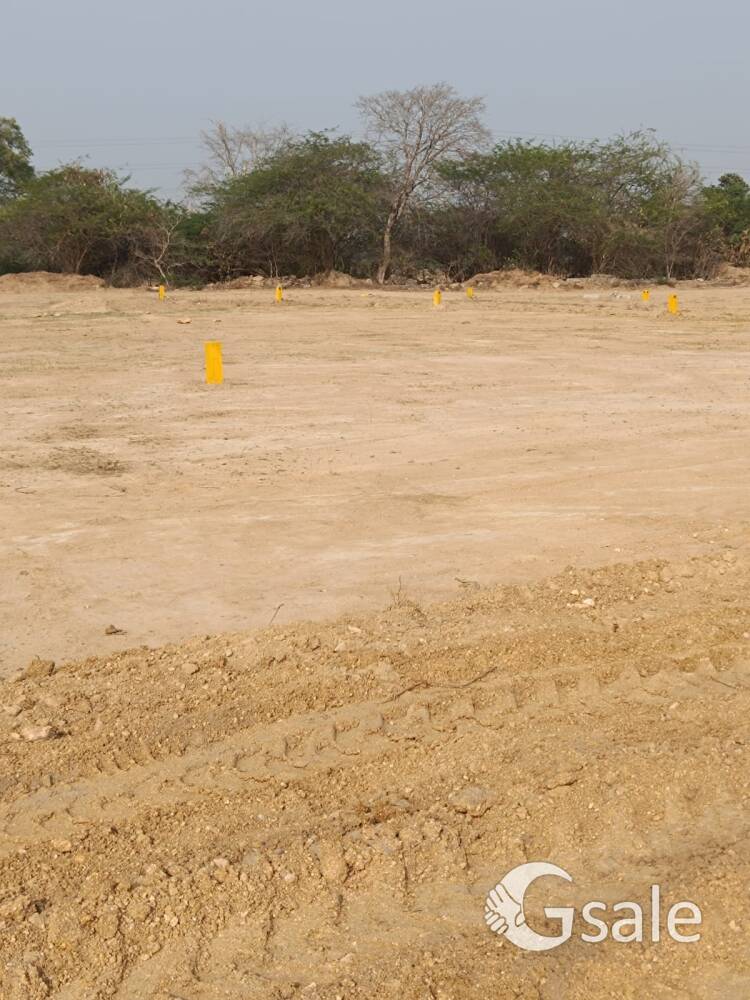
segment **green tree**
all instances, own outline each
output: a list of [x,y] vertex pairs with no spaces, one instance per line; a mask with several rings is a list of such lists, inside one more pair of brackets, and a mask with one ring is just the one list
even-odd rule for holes
[[708,225],[700,194],[700,177],[695,167],[684,163],[649,133],[637,133],[607,142],[547,144],[516,140],[498,144],[490,153],[443,165],[440,170],[452,193],[452,203],[462,211],[481,243],[474,246],[477,257],[494,258],[497,266],[513,264],[570,275],[604,271],[625,277],[656,276],[677,277],[712,266],[707,240]]
[[18,123],[14,118],[0,117],[0,203],[15,197],[23,187],[34,175],[34,170],[31,164],[31,150]]
[[603,224],[601,199],[592,180],[596,165],[596,151],[582,144],[566,143],[558,146],[515,140],[498,144],[489,154],[471,157],[460,163],[443,165],[442,173],[453,189],[459,204],[466,207],[473,219],[473,228],[484,237],[498,262],[513,263],[540,270],[564,273],[588,273],[592,269],[595,242]]
[[711,222],[721,234],[726,255],[732,262],[742,266],[750,266],[750,185],[737,173],[729,173],[720,177],[716,185],[704,187],[703,194],[707,213]]
[[369,274],[377,253],[376,244],[385,206],[385,184],[377,155],[368,144],[353,142],[349,137],[314,133],[291,141],[260,166],[217,186],[206,208],[207,231],[222,256],[229,273],[308,274],[333,269]]
[[704,187],[704,195],[708,210],[713,220],[731,241],[739,240],[750,227],[750,185],[737,173],[727,173],[720,177],[716,185]]
[[169,265],[170,240],[179,223],[179,210],[172,206],[164,206],[148,193],[126,187],[126,181],[110,170],[85,168],[76,162],[36,176],[27,182],[22,192],[0,210],[0,237],[12,257],[25,269],[97,274],[112,280],[138,280],[145,276],[164,277]]

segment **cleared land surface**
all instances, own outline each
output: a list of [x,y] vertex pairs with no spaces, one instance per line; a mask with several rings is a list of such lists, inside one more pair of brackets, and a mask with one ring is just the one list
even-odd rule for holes
[[[382,608],[399,588],[418,600],[444,599],[460,590],[460,580],[487,583],[530,580],[565,566],[691,553],[693,532],[713,531],[747,517],[750,393],[750,289],[688,289],[681,293],[682,316],[668,317],[662,290],[644,307],[636,292],[558,290],[483,293],[474,304],[458,293],[446,294],[442,311],[432,310],[430,293],[292,291],[278,308],[270,291],[175,293],[161,306],[147,290],[0,293],[2,426],[0,432],[0,674],[9,674],[35,654],[61,659],[261,625],[348,612]],[[223,341],[227,382],[215,388],[201,382],[205,339]],[[125,632],[104,636],[110,624]]]
[[[747,525],[749,291],[685,289],[680,317],[667,317],[661,292],[645,307],[634,293],[510,290],[470,302],[455,294],[433,312],[428,293],[293,292],[283,307],[269,306],[268,292],[179,294],[160,307],[147,292],[7,293],[2,297],[2,659],[8,676],[37,653],[57,660],[0,683],[0,996],[5,1000],[283,1000],[433,1000],[642,998],[744,1000],[750,993],[750,770],[750,532]],[[483,923],[484,894],[510,868],[526,860],[549,860],[571,872],[575,884],[539,882],[527,896],[527,920],[544,930],[543,906],[634,900],[646,904],[655,881],[666,903],[693,899],[704,911],[701,942],[586,945],[577,937],[550,954],[528,955],[489,933]],[[202,341],[223,340],[227,382],[218,389],[201,383]]]

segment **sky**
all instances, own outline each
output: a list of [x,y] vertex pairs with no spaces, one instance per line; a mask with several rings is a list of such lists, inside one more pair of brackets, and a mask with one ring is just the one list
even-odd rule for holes
[[745,0],[627,0],[535,0],[475,0],[467,5],[445,0],[381,0],[366,6],[353,0],[288,0],[282,5],[252,0],[128,0],[124,5],[88,0],[0,0],[3,41],[0,62],[0,115],[17,117],[32,147],[37,170],[80,158],[90,166],[110,166],[130,174],[133,183],[179,197],[183,169],[201,164],[200,132],[217,119],[236,126],[285,123],[298,130],[334,128],[357,135],[360,125],[353,104],[358,95],[446,80],[466,95],[486,97],[486,123],[497,137],[602,138],[648,127],[700,164],[710,181],[731,170],[750,178],[750,57],[750,4]]

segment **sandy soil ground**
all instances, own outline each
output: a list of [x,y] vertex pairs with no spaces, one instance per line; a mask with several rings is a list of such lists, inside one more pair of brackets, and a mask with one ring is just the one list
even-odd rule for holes
[[[4,1000],[349,1000],[471,1000],[493,996],[540,1000],[619,998],[739,1000],[750,996],[750,771],[750,634],[747,439],[750,291],[684,290],[680,317],[667,317],[660,293],[646,307],[629,292],[509,291],[470,301],[452,294],[433,312],[429,294],[299,291],[275,309],[264,292],[179,294],[160,307],[147,292],[81,291],[64,295],[36,290],[0,296],[2,328],[2,658],[7,680],[0,682],[0,997]],[[513,866],[538,859],[561,865],[574,881],[540,880],[525,898],[529,925],[555,934],[543,907],[602,902],[648,901],[651,884],[659,883],[665,905],[691,899],[703,910],[700,941],[585,944],[579,916],[571,940],[550,953],[524,953],[483,925],[485,894]],[[223,340],[227,380],[221,388],[201,384],[202,341]]]
[[[141,1000],[453,998],[744,1000],[750,992],[750,869],[748,745],[750,738],[750,569],[747,547],[736,543],[682,563],[649,562],[567,573],[533,586],[481,590],[445,606],[402,603],[379,615],[230,636],[86,661],[41,677],[50,667],[39,661],[27,679],[0,685],[0,975],[7,1000]],[[574,876],[572,887],[553,878],[537,882],[527,898],[526,919],[544,933],[543,906],[602,902],[648,901],[651,884],[660,884],[664,906],[690,899],[703,911],[700,942],[620,943],[584,944],[579,935],[546,955],[522,952],[483,926],[483,897],[508,870],[526,861],[552,861]]]
[[[0,675],[12,673],[36,654],[58,660],[253,626],[383,608],[399,586],[417,600],[445,599],[469,582],[532,580],[572,562],[580,565],[691,553],[693,533],[746,519],[748,490],[750,289],[684,290],[680,318],[666,315],[664,289],[645,308],[636,292],[521,290],[483,294],[473,303],[458,293],[446,294],[442,311],[432,310],[430,292],[290,291],[283,307],[273,306],[271,291],[174,293],[161,308],[149,291],[32,291],[0,294],[2,426],[0,430]],[[227,382],[216,388],[202,384],[204,339],[222,340]],[[104,635],[111,624],[124,633]]]

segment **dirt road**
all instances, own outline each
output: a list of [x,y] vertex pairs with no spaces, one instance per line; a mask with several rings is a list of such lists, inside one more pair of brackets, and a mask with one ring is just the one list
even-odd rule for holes
[[[289,291],[282,307],[272,304],[272,291],[173,293],[162,306],[149,291],[42,289],[0,293],[2,426],[0,430],[0,674],[10,675],[35,655],[64,659],[268,624],[383,608],[398,589],[420,601],[448,598],[467,585],[536,579],[569,563],[590,565],[648,556],[683,557],[699,550],[692,536],[746,521],[748,492],[750,289],[681,289],[682,315],[668,317],[664,289],[645,307],[636,291],[524,290],[480,294],[474,302],[447,292],[442,310],[432,309],[430,292]],[[227,381],[219,388],[202,383],[202,344],[207,338],[223,341]]]

